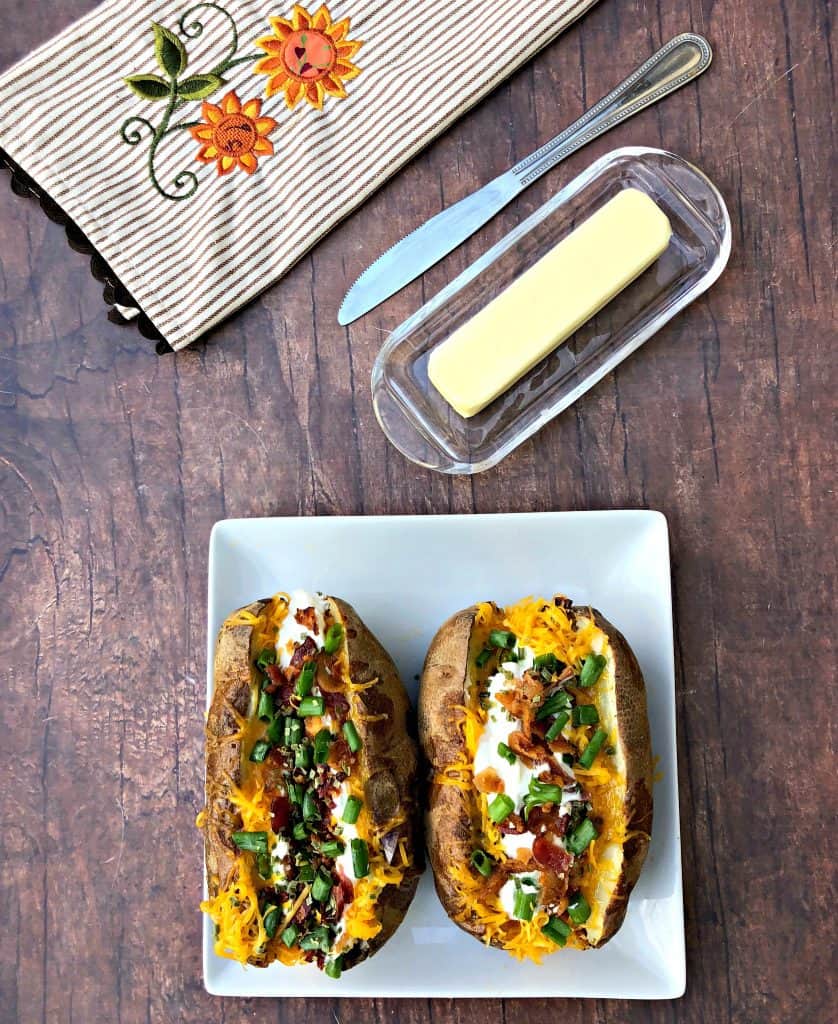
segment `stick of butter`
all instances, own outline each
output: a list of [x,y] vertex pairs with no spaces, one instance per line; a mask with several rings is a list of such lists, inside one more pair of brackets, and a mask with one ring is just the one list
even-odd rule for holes
[[669,220],[649,196],[635,188],[626,188],[611,199],[431,353],[428,368],[430,382],[459,414],[468,418],[481,411],[573,333],[653,263],[665,250],[672,234]]

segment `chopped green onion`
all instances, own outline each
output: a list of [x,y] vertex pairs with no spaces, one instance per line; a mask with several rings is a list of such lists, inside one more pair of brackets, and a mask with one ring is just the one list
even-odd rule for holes
[[557,713],[563,710],[567,710],[571,705],[571,699],[569,694],[563,689],[559,689],[549,697],[539,709],[536,714],[536,720],[541,720]]
[[313,882],[315,875],[314,867],[309,863],[304,863],[299,866],[298,873],[298,880],[305,882]]
[[529,813],[534,807],[546,804],[560,804],[562,799],[562,786],[543,782],[531,777],[529,785],[529,791],[523,800],[524,818],[528,818]]
[[286,721],[281,715],[275,717],[269,722],[266,736],[273,746],[279,746],[285,743]]
[[324,926],[317,926],[310,932],[302,937],[299,943],[300,949],[307,951],[320,951],[325,953],[331,948],[332,942],[328,929]]
[[312,791],[307,790],[303,797],[302,805],[303,817],[305,821],[319,819],[320,814],[315,797]]
[[307,696],[302,699],[299,706],[299,716],[303,717],[323,716],[325,708],[324,698],[320,697],[315,697]]
[[304,822],[298,822],[293,825],[292,833],[293,837],[298,840],[305,840],[308,833]]
[[295,748],[295,767],[308,772],[312,765],[312,747],[308,744],[304,743]]
[[274,701],[272,695],[262,690],[260,694],[257,713],[257,717],[264,722],[270,722],[274,716]]
[[321,764],[326,763],[332,739],[332,735],[328,729],[324,728],[317,733],[314,740],[314,758],[315,764]]
[[299,718],[291,717],[285,718],[284,741],[284,746],[293,746],[301,741],[303,732],[303,724]]
[[272,904],[267,904],[263,911],[263,926],[268,937],[272,939],[275,935],[281,919],[280,908]]
[[271,744],[266,740],[257,740],[251,751],[249,758],[250,761],[256,763],[260,763],[264,761],[271,748]]
[[574,726],[594,725],[599,722],[599,715],[596,707],[592,705],[577,705],[572,710],[572,722]]
[[311,893],[312,899],[318,902],[323,902],[328,899],[332,888],[332,880],[330,876],[321,869],[317,873],[312,884]]
[[502,630],[492,630],[489,635],[489,645],[496,648],[510,649],[514,647],[517,641],[515,634],[511,632]]
[[333,979],[338,979],[341,977],[342,969],[342,957],[340,956],[326,962],[324,969],[324,973],[329,977]]
[[567,711],[561,711],[556,717],[544,736],[549,743],[558,738],[569,719],[569,715]]
[[579,678],[579,686],[586,688],[594,685],[598,680],[607,663],[606,657],[599,654],[589,654],[585,660]]
[[331,840],[322,844],[321,849],[322,854],[330,859],[334,859],[340,856],[344,850],[344,844],[338,840]]
[[357,822],[362,806],[362,799],[351,795],[346,801],[342,815],[342,819],[345,823],[352,824]]
[[484,667],[494,653],[491,648],[485,648],[475,657],[475,663],[478,668]]
[[311,691],[315,677],[316,665],[314,661],[310,661],[305,663],[295,685],[295,692],[298,696],[303,697],[307,696]]
[[272,648],[263,648],[260,652],[256,660],[256,664],[259,669],[264,670],[266,666],[275,664],[276,660],[276,651]]
[[232,833],[232,839],[235,845],[241,850],[260,854],[269,852],[268,847],[268,835],[267,831],[259,831],[251,832],[239,831]]
[[596,730],[588,745],[579,758],[579,764],[586,769],[590,769],[607,736],[607,731],[600,728]]
[[562,759],[565,764],[572,767],[574,760],[574,755],[570,753],[562,754]]
[[343,725],[342,731],[352,753],[356,753],[361,749],[362,743],[359,735],[355,726],[352,722],[347,720]]
[[499,742],[497,749],[498,754],[506,760],[509,764],[514,765],[517,759],[517,756],[505,742]]
[[537,899],[537,893],[533,892],[526,892],[522,889],[518,888],[515,893],[513,907],[513,916],[517,919],[528,921],[532,920]]
[[324,642],[324,649],[327,654],[332,655],[336,653],[340,647],[344,633],[343,626],[339,623],[334,623],[328,628]]
[[259,853],[257,856],[257,871],[260,877],[265,880],[269,880],[272,876],[271,857],[266,853]]
[[559,917],[552,915],[541,930],[544,935],[558,945],[564,947],[570,934],[572,929]]
[[362,839],[355,838],[351,840],[351,853],[352,857],[353,871],[355,878],[364,878],[369,872],[369,859],[367,843]]
[[490,857],[481,849],[475,849],[472,853],[470,859],[471,864],[479,873],[485,877],[490,877],[493,866]]
[[287,794],[290,802],[295,805],[299,806],[302,802],[302,786],[298,783],[291,782],[287,784]]
[[590,843],[598,836],[596,829],[589,818],[585,818],[573,832],[568,837],[565,844],[567,850],[576,856],[580,856],[587,848]]
[[568,905],[568,915],[573,923],[578,924],[584,924],[589,918],[591,911],[590,905],[580,891],[570,901]]
[[545,654],[534,657],[534,668],[539,671],[545,671],[551,676],[559,671],[562,664],[554,654],[550,653]]
[[512,799],[505,794],[497,794],[488,807],[488,815],[495,824],[500,824],[511,814],[514,809],[514,803]]
[[291,948],[295,943],[299,934],[299,928],[295,923],[291,923],[282,933],[281,939],[286,948]]

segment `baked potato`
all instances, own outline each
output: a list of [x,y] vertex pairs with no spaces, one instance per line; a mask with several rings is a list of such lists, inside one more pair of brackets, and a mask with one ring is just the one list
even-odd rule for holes
[[623,636],[597,610],[575,606],[561,595],[549,601],[529,598],[505,609],[484,602],[454,614],[437,632],[425,660],[419,699],[419,736],[430,770],[426,825],[428,849],[438,895],[450,917],[462,928],[485,943],[535,961],[563,946],[585,949],[604,945],[619,929],[648,849],[652,823],[652,765],[644,681],[637,660]]
[[206,805],[197,822],[204,832],[208,898],[200,905],[215,924],[215,953],[261,968],[277,960],[286,965],[313,962],[333,978],[373,954],[398,927],[414,895],[421,869],[416,793],[417,749],[405,726],[410,703],[393,662],[350,605],[338,598],[297,591],[254,602],[231,615],[220,630],[216,648],[213,695],[206,723]]

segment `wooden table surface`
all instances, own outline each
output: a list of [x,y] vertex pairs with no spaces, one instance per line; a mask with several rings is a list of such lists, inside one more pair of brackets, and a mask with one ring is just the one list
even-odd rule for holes
[[[0,751],[0,1019],[5,1022],[398,1022],[444,1024],[645,1021],[781,1022],[829,1018],[835,878],[829,836],[837,808],[829,724],[833,703],[835,275],[829,192],[834,86],[828,0],[749,0],[671,4],[606,0],[399,174],[266,295],[193,350],[160,358],[135,332],[109,324],[88,267],[34,205],[0,188]],[[660,508],[669,519],[673,554],[680,789],[688,963],[685,999],[669,1003],[505,1001],[222,1001],[203,993],[200,960],[201,849],[193,818],[201,805],[207,549],[212,523],[227,516],[477,512],[615,507]],[[700,165],[724,191],[733,219],[733,256],[721,282],[608,378],[492,472],[453,480],[418,469],[390,448],[376,425],[368,390],[372,362],[386,332],[591,160],[624,143],[667,147]],[[713,68],[695,84],[593,144],[533,187],[477,237],[398,297],[345,331],[334,320],[342,294],[366,264],[402,234],[497,174],[567,124],[670,36],[690,28],[706,34],[716,50]],[[93,5],[92,0],[0,1],[0,66],[6,66]]]

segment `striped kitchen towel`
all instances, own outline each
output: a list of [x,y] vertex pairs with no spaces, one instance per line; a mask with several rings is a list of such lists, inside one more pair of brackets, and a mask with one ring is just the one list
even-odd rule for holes
[[86,240],[120,285],[113,293],[123,315],[140,317],[175,349],[183,348],[280,278],[307,250],[434,137],[596,1],[590,0],[336,0],[327,5],[239,0],[181,4],[166,0],[108,0],[0,76],[0,149],[5,159],[49,209]]

